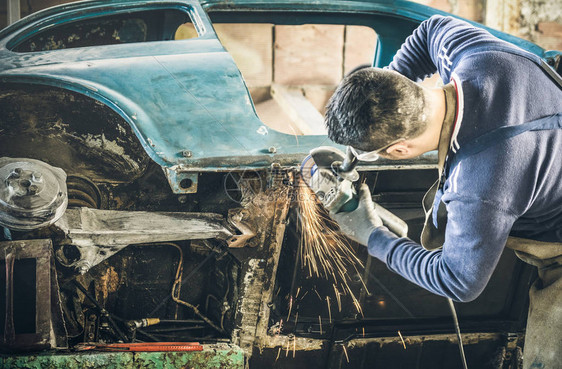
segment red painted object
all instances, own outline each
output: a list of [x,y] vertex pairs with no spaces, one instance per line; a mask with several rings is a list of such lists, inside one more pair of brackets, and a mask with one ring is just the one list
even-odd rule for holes
[[197,342],[151,342],[149,343],[125,343],[103,344],[94,344],[96,343],[82,345],[79,349],[82,350],[116,351],[137,352],[150,352],[175,351],[179,352],[196,351],[202,351],[204,347]]

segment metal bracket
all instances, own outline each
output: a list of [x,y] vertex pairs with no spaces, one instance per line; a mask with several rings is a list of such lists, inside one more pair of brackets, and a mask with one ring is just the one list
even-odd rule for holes
[[[0,242],[0,264],[3,264],[1,272],[6,278],[0,277],[0,282],[6,285],[4,296],[0,296],[0,302],[6,306],[4,314],[0,319],[4,320],[4,332],[0,332],[0,348],[14,350],[29,350],[48,349],[57,347],[62,348],[67,347],[67,334],[64,325],[58,286],[51,250],[52,246],[51,240],[45,239],[27,240]],[[27,286],[24,289],[16,287]],[[27,303],[34,300],[33,304]]]
[[184,194],[197,193],[198,187],[198,180],[199,172],[179,172],[173,168],[163,167],[164,171],[169,183],[172,190],[174,194]]
[[227,239],[227,245],[231,248],[239,248],[244,247],[247,241],[255,236],[256,234],[243,220],[248,219],[248,210],[241,208],[236,209],[230,209],[228,213],[228,222],[235,228],[239,230],[242,233],[233,235]]
[[[89,269],[131,244],[140,244],[192,240],[215,239],[225,240],[230,247],[242,247],[248,239],[252,238],[256,234],[242,221],[248,218],[247,210],[239,209],[229,212],[228,223],[221,214],[205,213],[158,212],[101,210],[86,208],[74,208],[68,210],[62,218],[54,224],[66,235],[66,240],[57,251],[57,258],[64,266],[73,268],[82,274],[86,273]],[[77,254],[75,260],[69,260],[65,255],[65,250],[69,254]],[[74,250],[63,248],[76,248]]]

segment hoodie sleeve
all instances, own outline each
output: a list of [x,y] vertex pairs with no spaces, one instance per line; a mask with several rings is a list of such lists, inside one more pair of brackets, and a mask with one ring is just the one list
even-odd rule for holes
[[448,201],[447,207],[449,212],[445,242],[442,249],[429,251],[408,238],[399,238],[384,228],[379,226],[371,235],[368,244],[369,253],[387,264],[388,268],[414,283],[436,294],[464,302],[473,300],[480,295],[487,284],[498,262],[503,250],[510,230],[516,217],[492,204],[473,198],[457,197]]
[[464,21],[455,18],[435,15],[422,23],[405,42],[397,52],[388,68],[396,71],[412,80],[418,82],[438,72],[445,83],[449,83],[451,72],[458,61],[467,53],[474,53],[479,51],[483,48],[488,48],[495,44],[508,44],[491,35],[488,31],[474,26]]

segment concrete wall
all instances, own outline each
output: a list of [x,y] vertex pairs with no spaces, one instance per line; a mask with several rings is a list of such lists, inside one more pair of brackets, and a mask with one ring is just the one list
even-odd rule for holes
[[492,27],[503,31],[532,41],[546,49],[562,50],[562,0],[487,0],[485,23]]
[[499,30],[531,41],[548,50],[562,50],[562,0],[414,0],[417,2],[473,20]]

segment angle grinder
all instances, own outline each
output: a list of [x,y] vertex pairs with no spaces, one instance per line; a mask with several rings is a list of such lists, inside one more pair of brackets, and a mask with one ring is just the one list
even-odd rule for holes
[[[310,187],[327,210],[334,213],[345,212],[350,212],[356,209],[359,203],[357,193],[354,184],[359,178],[359,174],[356,169],[358,160],[348,146],[345,154],[341,151],[335,148],[327,146],[321,146],[310,151],[309,155],[304,159],[301,165],[301,175],[306,184]],[[404,221],[375,202],[375,210],[385,226],[391,231],[399,236],[403,237],[407,236],[408,226]]]

